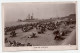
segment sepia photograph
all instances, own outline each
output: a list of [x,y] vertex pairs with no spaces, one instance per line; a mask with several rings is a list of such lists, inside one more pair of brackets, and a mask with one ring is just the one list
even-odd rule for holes
[[2,8],[3,12],[2,10],[3,16],[3,47],[19,47],[17,48],[22,47],[30,47],[39,46],[37,47],[42,46],[42,47],[49,46],[57,46],[72,45],[76,46],[77,45],[77,41],[76,37],[77,39],[76,30],[76,23],[77,25],[76,18],[77,20],[76,13],[76,2],[25,2],[21,3],[3,3],[2,6],[3,10]]

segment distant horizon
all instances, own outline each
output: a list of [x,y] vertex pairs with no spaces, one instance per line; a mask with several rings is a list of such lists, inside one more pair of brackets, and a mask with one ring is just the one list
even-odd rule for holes
[[[18,21],[18,19],[14,21],[5,21],[5,22],[15,22]],[[54,19],[54,18],[61,18],[61,17],[55,17],[51,19]],[[34,18],[34,19],[42,20],[37,18]],[[66,17],[65,15],[64,17]],[[23,20],[25,20],[24,18]],[[47,18],[50,19],[50,18]],[[20,20],[22,20],[20,19]],[[71,14],[70,14],[71,15]],[[76,14],[75,15],[76,15]],[[68,15],[69,16],[69,15]],[[43,19],[43,18],[42,19]]]

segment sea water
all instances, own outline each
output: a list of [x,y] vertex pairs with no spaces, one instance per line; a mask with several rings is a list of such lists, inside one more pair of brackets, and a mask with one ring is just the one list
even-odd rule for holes
[[13,26],[22,25],[20,24],[24,25],[22,24],[27,24],[31,22],[20,22],[14,21],[16,22],[6,22],[5,21],[4,26],[8,27]]

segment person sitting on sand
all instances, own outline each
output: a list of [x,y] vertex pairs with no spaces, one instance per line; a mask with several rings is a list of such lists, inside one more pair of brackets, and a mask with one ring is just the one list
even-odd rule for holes
[[14,30],[9,34],[13,35],[10,37],[16,37],[16,34]]
[[55,36],[54,40],[63,40],[65,38],[61,37],[65,35],[63,32],[61,35],[59,30],[57,30],[54,32]]
[[35,38],[36,36],[35,37],[36,33],[31,33],[33,34],[28,37],[29,38]]
[[9,41],[9,46],[12,46],[13,44],[13,42]]
[[22,30],[24,32],[28,31],[27,30],[27,27],[23,27]]
[[8,41],[7,37],[6,39],[5,37],[5,43],[9,42]]
[[29,43],[27,43],[27,46],[33,46]]
[[59,30],[56,30],[54,34],[55,34],[55,36],[54,40],[58,38],[59,38]]

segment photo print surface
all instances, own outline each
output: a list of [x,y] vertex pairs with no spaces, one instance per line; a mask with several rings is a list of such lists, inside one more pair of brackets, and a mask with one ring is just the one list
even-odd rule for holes
[[3,12],[4,22],[3,20],[4,24],[3,22],[4,25],[3,30],[4,28],[3,32],[4,30],[3,43],[4,45],[2,46],[7,47],[23,47],[27,46],[25,47],[30,46],[30,47],[33,46],[55,46],[70,45],[76,45],[76,3],[72,3],[68,2],[70,3],[62,2],[64,3],[57,2],[59,3],[53,2],[29,2],[25,3],[5,3],[1,6],[3,6],[3,10],[4,14]]

